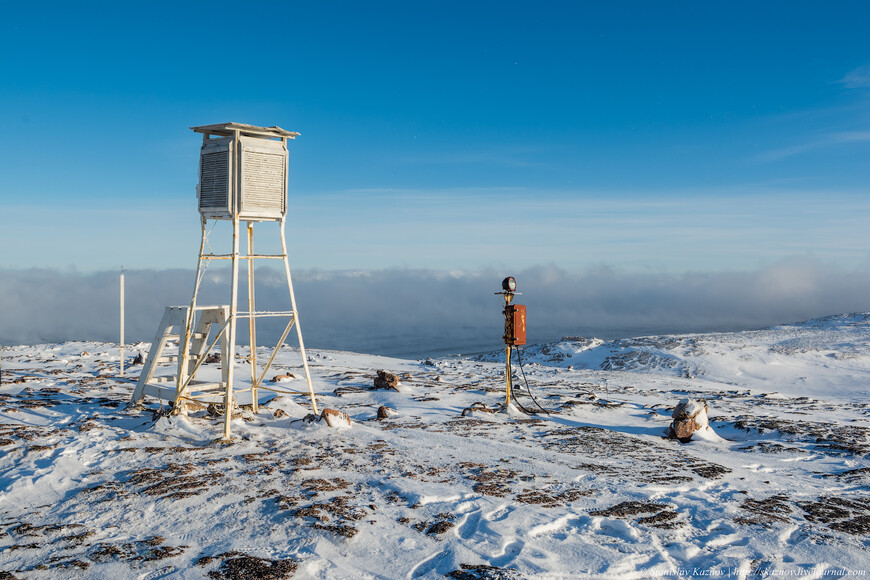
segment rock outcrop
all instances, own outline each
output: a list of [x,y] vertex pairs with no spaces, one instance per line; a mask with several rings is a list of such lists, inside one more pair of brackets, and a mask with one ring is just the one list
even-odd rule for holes
[[702,400],[683,399],[677,405],[672,414],[673,421],[670,426],[669,433],[669,438],[676,439],[683,443],[691,441],[692,436],[695,432],[708,426],[707,405],[706,401]]

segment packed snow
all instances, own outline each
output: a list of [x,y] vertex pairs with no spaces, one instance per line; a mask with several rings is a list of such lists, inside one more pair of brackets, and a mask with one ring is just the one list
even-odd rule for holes
[[[175,416],[149,397],[144,410],[126,408],[141,365],[120,376],[117,344],[77,342],[3,348],[0,393],[0,578],[491,578],[637,578],[711,576],[742,578],[782,575],[812,578],[866,574],[870,566],[870,314],[851,314],[750,332],[647,337],[612,341],[575,337],[522,350],[523,369],[514,360],[516,400],[504,411],[504,354],[414,361],[326,350],[308,352],[318,404],[350,414],[352,427],[339,430],[305,418],[311,410],[306,394],[265,394],[258,414],[242,406],[232,424],[234,443],[221,444],[223,419],[220,406]],[[687,444],[666,438],[673,408],[683,398],[707,403],[707,424]],[[271,373],[280,389],[306,390],[298,350],[282,350]],[[393,372],[401,380],[395,388],[374,388],[377,370]]]

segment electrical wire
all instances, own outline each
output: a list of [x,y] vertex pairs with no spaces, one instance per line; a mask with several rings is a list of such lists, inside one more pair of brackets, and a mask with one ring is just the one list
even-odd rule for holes
[[520,410],[521,411],[526,414],[535,414],[536,412],[530,410],[525,408],[518,400],[516,396],[516,391],[513,389],[511,389],[511,397]]
[[521,371],[528,393],[530,397],[538,408],[546,414],[550,415],[550,412],[540,406],[530,389],[529,384],[526,378],[523,367],[519,348],[515,348],[517,355],[518,362],[520,367]]

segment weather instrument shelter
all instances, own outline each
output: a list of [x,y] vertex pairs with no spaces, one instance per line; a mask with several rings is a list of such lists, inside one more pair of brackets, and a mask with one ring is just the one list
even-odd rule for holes
[[288,154],[287,140],[294,138],[300,134],[275,127],[264,128],[234,123],[195,127],[191,128],[204,136],[200,159],[199,182],[197,189],[199,210],[204,218],[230,220],[235,218],[258,221],[284,218],[287,211]]
[[[300,134],[277,127],[261,127],[237,123],[224,123],[190,128],[203,136],[199,166],[197,193],[202,235],[193,294],[190,305],[167,307],[130,404],[139,405],[146,394],[173,403],[173,412],[184,412],[189,401],[223,402],[225,411],[224,439],[230,439],[230,424],[235,397],[238,393],[250,391],[252,410],[257,413],[258,389],[266,389],[263,380],[289,333],[295,327],[312,409],[316,415],[317,408],[305,351],[290,271],[285,233],[287,212],[288,142]],[[254,269],[255,261],[278,261],[283,267],[289,295],[289,309],[265,311],[256,309]],[[200,306],[196,303],[208,263],[215,261],[229,261],[231,268],[229,304],[214,306]],[[285,319],[286,324],[280,338],[261,368],[257,356],[256,321],[265,317]],[[250,384],[236,388],[235,366],[238,320],[248,321]],[[254,253],[253,226],[262,221],[278,225],[281,252],[261,254]],[[218,253],[210,250],[208,220],[232,221],[232,245],[230,252]],[[197,381],[196,376],[211,350],[220,341],[221,368],[220,381]],[[247,304],[239,308],[239,271],[242,264],[247,266]],[[177,362],[177,375],[159,378],[155,373],[160,362]],[[241,229],[244,221],[246,248],[241,250]],[[176,344],[178,354],[167,354]],[[269,386],[269,391],[286,392]]]

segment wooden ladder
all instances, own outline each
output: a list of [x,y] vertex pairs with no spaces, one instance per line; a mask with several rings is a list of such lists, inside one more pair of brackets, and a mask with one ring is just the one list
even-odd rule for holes
[[[185,412],[188,401],[221,402],[226,405],[232,394],[228,380],[229,372],[228,337],[229,305],[196,307],[193,314],[196,320],[188,321],[189,306],[167,306],[130,402],[130,406],[140,407],[145,394],[170,403],[177,412]],[[195,381],[195,377],[210,350],[220,341],[221,363],[221,382]],[[172,376],[154,376],[160,364],[176,362],[176,374]],[[194,329],[185,337],[188,327]],[[214,329],[215,336],[210,338]]]

